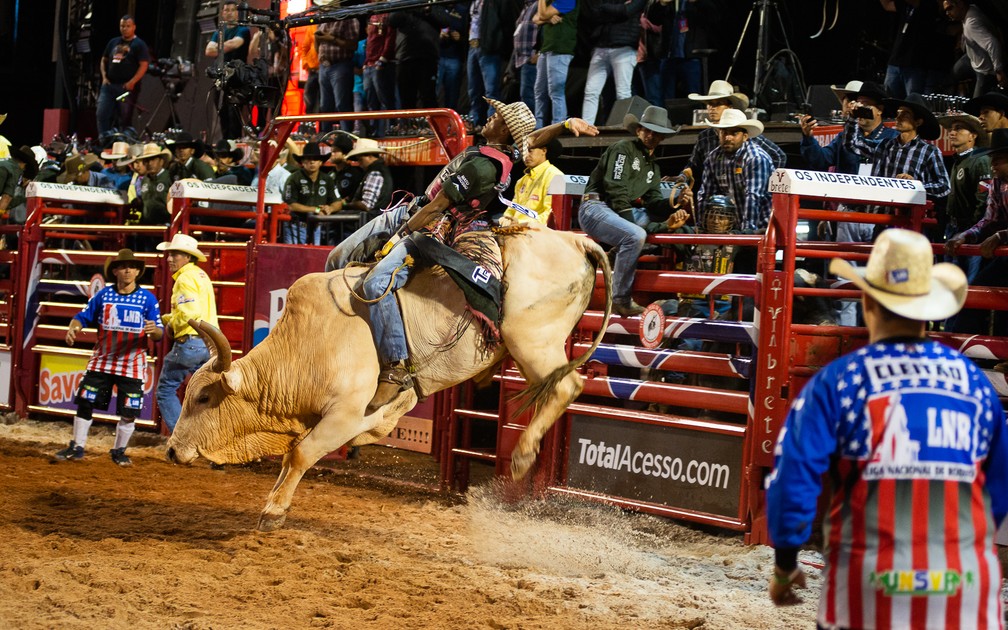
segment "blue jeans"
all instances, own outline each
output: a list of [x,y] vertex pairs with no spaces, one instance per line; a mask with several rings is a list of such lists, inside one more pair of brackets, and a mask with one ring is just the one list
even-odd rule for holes
[[565,89],[568,70],[574,55],[546,52],[541,54],[537,64],[535,91],[536,104],[535,111],[538,126],[542,127],[551,124],[562,122],[567,119],[567,107]]
[[349,261],[349,256],[356,247],[375,234],[386,233],[390,235],[396,232],[409,218],[407,204],[401,204],[380,214],[350,235],[334,248],[327,258],[326,271],[344,268]]
[[183,340],[176,340],[172,348],[165,357],[157,385],[156,396],[158,407],[163,421],[169,432],[173,432],[181,412],[181,405],[178,395],[178,389],[186,378],[202,365],[208,361],[210,356],[209,351],[201,337],[191,337]]
[[653,105],[664,107],[666,100],[675,99],[677,91],[677,83],[681,79],[683,83],[684,94],[700,92],[701,84],[701,64],[699,59],[667,58],[663,59],[649,59],[638,66],[645,91],[645,98]]
[[928,72],[925,68],[909,67],[904,67],[889,65],[886,69],[886,73],[884,81],[884,88],[891,98],[898,99],[903,99],[911,93],[924,94]]
[[526,63],[519,68],[520,75],[520,99],[528,106],[530,111],[534,112],[536,107],[535,100],[535,86],[537,75],[537,66],[530,63]]
[[499,55],[482,55],[479,48],[470,48],[467,60],[468,92],[470,103],[470,115],[474,124],[483,124],[493,112],[488,110],[488,104],[483,100],[483,96],[498,100],[500,99],[500,81],[501,59]]
[[630,300],[637,262],[644,245],[647,234],[643,226],[650,222],[645,209],[635,208],[631,209],[633,222],[621,217],[607,205],[600,201],[583,201],[578,209],[578,221],[582,230],[595,240],[617,248],[613,272],[613,301],[626,302]]
[[634,67],[636,66],[637,52],[635,48],[627,47],[618,48],[595,48],[592,53],[587,75],[582,112],[582,117],[590,123],[595,124],[597,115],[599,99],[610,73],[614,80],[617,100],[631,97],[631,87]]
[[115,100],[127,90],[122,84],[105,84],[101,86],[96,107],[96,120],[99,137],[103,136],[116,126],[121,129],[131,125],[133,113],[139,94],[139,82],[130,93],[121,101]]
[[407,359],[409,355],[405,334],[404,325],[394,293],[405,284],[409,277],[410,269],[406,267],[400,267],[408,255],[417,256],[408,237],[396,245],[368,274],[363,283],[363,293],[368,300],[373,300],[385,293],[391,283],[392,288],[384,298],[377,302],[369,305],[369,314],[373,338],[383,366],[388,366]]
[[[319,67],[320,113],[353,112],[353,93],[354,69],[352,60],[344,60],[331,63],[323,62]],[[340,127],[343,131],[351,132],[353,125],[352,121],[347,120],[340,122]],[[333,123],[322,123],[322,133],[330,131]]]
[[[391,110],[396,109],[395,76],[396,65],[389,63],[383,63],[379,65],[368,66],[363,68],[363,79],[365,110],[370,111]],[[388,120],[379,120],[372,123],[375,127],[374,135],[380,137],[384,136],[388,125]]]
[[438,76],[437,81],[439,93],[443,92],[443,102],[445,107],[453,109],[457,109],[461,86],[461,77],[463,62],[462,58],[446,57],[441,57],[439,61]]
[[292,219],[282,225],[282,242],[286,244],[307,244],[320,245],[321,241],[320,235],[321,233],[320,226],[316,224],[312,231],[310,244],[309,241],[307,222],[304,216],[292,215]]

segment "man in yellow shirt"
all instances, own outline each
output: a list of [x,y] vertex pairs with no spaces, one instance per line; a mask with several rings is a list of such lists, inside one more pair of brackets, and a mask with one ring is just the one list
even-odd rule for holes
[[526,167],[524,176],[516,182],[513,201],[514,205],[508,207],[503,215],[516,222],[525,222],[536,220],[545,225],[548,221],[552,210],[552,199],[548,191],[550,184],[556,176],[564,178],[564,173],[550,162],[560,157],[561,145],[557,139],[553,139],[545,147],[528,149],[524,161]]
[[164,360],[158,382],[156,396],[161,418],[170,434],[173,430],[181,412],[178,390],[185,379],[209,359],[209,351],[204,341],[188,323],[190,319],[206,322],[219,328],[213,287],[207,274],[194,263],[207,261],[205,254],[198,249],[196,238],[177,232],[170,242],[161,242],[156,249],[165,252],[174,283],[172,291],[170,311],[162,316],[166,334],[171,335],[175,343]]

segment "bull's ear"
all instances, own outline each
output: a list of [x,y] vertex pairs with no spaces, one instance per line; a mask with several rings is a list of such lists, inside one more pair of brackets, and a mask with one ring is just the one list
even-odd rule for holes
[[231,394],[235,394],[240,390],[242,382],[242,377],[240,369],[230,369],[230,370],[223,372],[221,376],[221,384],[226,393]]

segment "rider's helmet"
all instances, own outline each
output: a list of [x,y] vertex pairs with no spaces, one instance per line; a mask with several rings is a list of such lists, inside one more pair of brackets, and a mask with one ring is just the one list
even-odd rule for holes
[[706,199],[703,207],[701,227],[706,233],[717,234],[724,234],[736,229],[738,222],[738,215],[736,206],[733,200],[726,195],[713,195]]

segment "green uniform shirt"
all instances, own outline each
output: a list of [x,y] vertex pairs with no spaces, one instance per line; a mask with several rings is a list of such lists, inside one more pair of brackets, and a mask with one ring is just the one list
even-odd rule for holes
[[177,163],[176,175],[178,179],[194,178],[203,181],[214,178],[215,174],[211,165],[201,160],[191,157],[185,164]]
[[0,162],[0,195],[7,195],[14,197],[16,193],[16,189],[21,177],[22,171],[16,162],[11,159],[2,159]]
[[149,175],[144,176],[140,189],[143,208],[141,223],[145,225],[151,225],[168,224],[170,217],[167,207],[167,195],[173,182],[167,169],[163,169],[155,175]]
[[303,169],[299,169],[289,176],[283,188],[283,201],[288,204],[295,203],[311,206],[327,205],[339,199],[335,182],[331,174],[320,171],[316,180],[312,181]]
[[618,213],[623,213],[633,207],[643,207],[655,216],[667,216],[669,212],[668,202],[662,195],[660,189],[661,176],[658,164],[648,153],[639,139],[634,138],[620,141],[610,146],[603,154],[599,162],[591,174],[584,193],[597,193],[603,202]]
[[541,29],[542,39],[541,52],[550,52],[556,54],[574,54],[577,41],[577,28],[578,16],[582,0],[577,0],[574,9],[566,14],[561,14],[563,19],[559,24],[554,25],[549,23],[543,24]]
[[977,155],[975,151],[960,159],[957,157],[949,173],[951,191],[947,200],[947,213],[952,224],[957,232],[965,230],[976,224],[985,214],[991,176],[991,161],[989,155]]

